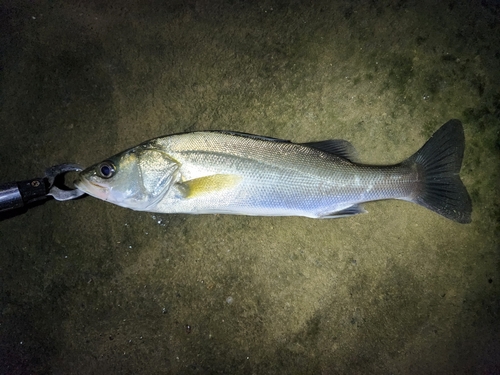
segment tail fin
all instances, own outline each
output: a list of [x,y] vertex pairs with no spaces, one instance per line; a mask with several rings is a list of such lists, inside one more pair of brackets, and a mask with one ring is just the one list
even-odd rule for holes
[[465,144],[463,128],[460,120],[450,120],[434,133],[432,137],[426,142],[422,148],[409,158],[407,162],[416,164],[422,179],[422,184],[418,194],[412,201],[429,209],[445,217],[460,223],[467,223],[471,222],[472,203],[468,193],[459,176],[463,157]]

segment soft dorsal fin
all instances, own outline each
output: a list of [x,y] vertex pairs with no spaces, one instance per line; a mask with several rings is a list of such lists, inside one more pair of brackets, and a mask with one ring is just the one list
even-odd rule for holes
[[348,160],[352,162],[357,162],[358,160],[356,149],[354,147],[349,141],[340,139],[333,139],[331,140],[327,140],[315,142],[302,143],[302,145],[320,150],[343,158]]
[[[319,141],[315,142],[301,143],[301,145],[323,151],[343,158],[353,162],[358,162],[357,152],[353,145],[349,141],[340,139],[332,139],[330,140]],[[246,133],[234,131],[216,130],[210,130],[210,132],[214,132],[259,140],[280,143],[292,143],[291,141],[282,139]]]

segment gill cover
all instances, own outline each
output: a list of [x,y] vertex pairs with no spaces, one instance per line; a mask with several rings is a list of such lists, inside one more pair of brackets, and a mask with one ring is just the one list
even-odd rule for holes
[[171,158],[167,153],[157,149],[145,149],[137,151],[138,166],[143,188],[144,194],[147,201],[147,207],[159,201],[167,192],[172,184],[176,179],[179,167],[178,163]]
[[[167,193],[172,184],[177,178],[179,166],[168,154],[156,148],[152,148],[148,145],[142,145],[116,155],[81,172],[79,180],[75,182],[76,186],[88,194],[121,206],[137,210],[144,210],[156,203]],[[109,167],[113,169],[112,175],[103,174],[103,165],[107,172]]]

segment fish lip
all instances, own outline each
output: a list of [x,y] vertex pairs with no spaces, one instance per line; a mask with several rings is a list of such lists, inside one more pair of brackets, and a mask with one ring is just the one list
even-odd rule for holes
[[103,186],[93,182],[87,179],[80,178],[74,181],[74,186],[85,193],[89,195],[97,197],[101,199],[106,200],[109,193],[109,188]]

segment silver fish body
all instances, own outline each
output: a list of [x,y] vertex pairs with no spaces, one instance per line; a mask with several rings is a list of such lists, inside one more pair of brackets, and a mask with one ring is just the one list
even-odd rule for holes
[[125,207],[143,211],[167,213],[260,215],[265,216],[302,216],[314,218],[329,218],[349,216],[364,212],[360,203],[385,199],[400,199],[417,203],[433,210],[444,216],[461,223],[470,222],[471,204],[468,194],[458,175],[460,170],[464,146],[464,137],[461,123],[457,120],[450,120],[414,155],[402,163],[389,166],[375,166],[360,164],[355,161],[353,148],[347,141],[335,140],[303,144],[234,132],[214,131],[186,133],[156,138],[116,155],[81,172],[75,186],[91,195]]

